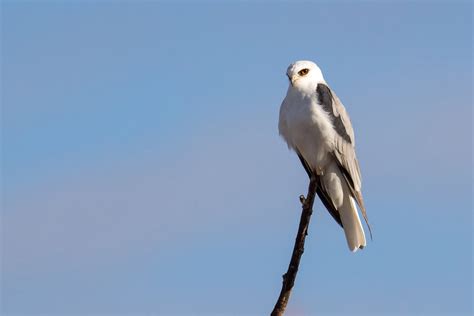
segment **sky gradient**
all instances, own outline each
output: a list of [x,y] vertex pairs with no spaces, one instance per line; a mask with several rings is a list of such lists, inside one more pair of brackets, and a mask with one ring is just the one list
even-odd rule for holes
[[317,61],[327,81],[345,105],[352,119],[363,178],[363,193],[375,237],[362,252],[349,253],[343,233],[318,200],[315,206],[305,250],[287,315],[472,315],[472,191],[472,4],[468,2],[317,2],[272,4],[252,2],[129,2],[85,1],[30,2],[2,1],[1,95],[2,110],[1,315],[264,315],[270,312],[281,288],[281,276],[287,268],[300,215],[299,195],[307,191],[307,177],[295,154],[289,151],[277,132],[278,110],[287,88],[286,67],[295,60],[306,59]]

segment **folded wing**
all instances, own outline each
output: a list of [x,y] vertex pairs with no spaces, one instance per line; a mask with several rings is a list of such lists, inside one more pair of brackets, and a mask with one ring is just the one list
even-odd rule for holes
[[342,103],[336,95],[327,85],[320,83],[317,87],[316,91],[319,103],[332,118],[334,127],[337,133],[335,140],[333,154],[349,188],[353,197],[359,206],[372,238],[371,228],[369,224],[363,199],[361,192],[361,173],[355,151],[355,141],[353,128],[348,115]]

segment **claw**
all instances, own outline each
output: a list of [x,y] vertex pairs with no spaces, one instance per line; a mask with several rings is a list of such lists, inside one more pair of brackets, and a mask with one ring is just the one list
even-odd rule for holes
[[322,168],[321,167],[317,167],[316,169],[316,173],[319,177],[320,176],[324,175],[324,172]]

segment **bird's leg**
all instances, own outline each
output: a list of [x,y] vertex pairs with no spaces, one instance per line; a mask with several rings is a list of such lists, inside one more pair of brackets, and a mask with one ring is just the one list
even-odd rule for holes
[[319,177],[320,176],[324,175],[324,172],[322,167],[318,166],[316,169],[316,173]]

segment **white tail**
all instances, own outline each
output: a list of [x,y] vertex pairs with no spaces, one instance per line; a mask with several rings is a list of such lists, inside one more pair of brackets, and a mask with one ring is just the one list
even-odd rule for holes
[[349,249],[353,252],[366,246],[366,241],[364,231],[358,213],[355,201],[351,194],[352,194],[344,176],[336,163],[334,162],[328,166],[326,171],[323,175],[322,182],[323,189],[331,200],[335,210],[339,213]]
[[365,247],[366,245],[366,240],[364,231],[357,210],[355,201],[350,195],[348,191],[344,190],[343,205],[339,209],[339,211],[347,242],[349,249],[354,252]]

